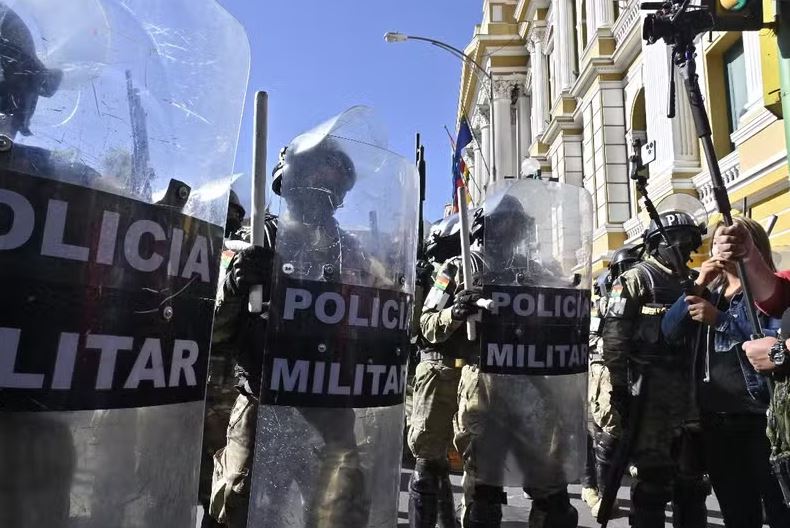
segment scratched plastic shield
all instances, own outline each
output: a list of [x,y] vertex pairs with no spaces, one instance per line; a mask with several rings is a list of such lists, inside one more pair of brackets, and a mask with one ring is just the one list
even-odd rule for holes
[[469,428],[470,440],[466,450],[472,461],[472,476],[481,484],[539,489],[551,489],[577,481],[582,476],[586,457],[586,426],[587,354],[591,287],[592,205],[590,195],[582,188],[566,184],[529,179],[499,183],[489,190],[484,205],[484,238],[479,267],[484,296],[495,300],[492,309],[484,312],[480,325],[480,363],[478,367],[478,399],[461,403],[461,420]]
[[249,46],[243,27],[214,0],[4,0],[0,5],[0,136],[0,283],[5,295],[0,311],[0,513],[0,526],[27,528],[146,528],[154,526],[195,527],[206,377],[220,251],[249,66]]
[[330,527],[391,528],[397,518],[403,424],[403,395],[417,245],[418,177],[414,163],[388,150],[385,133],[371,109],[357,105],[300,136],[289,145],[285,156],[274,271],[263,368],[248,526],[272,528]]

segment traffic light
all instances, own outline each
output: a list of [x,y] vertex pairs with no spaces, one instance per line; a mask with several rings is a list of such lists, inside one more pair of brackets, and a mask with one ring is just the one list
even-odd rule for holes
[[709,11],[713,18],[715,31],[748,31],[761,29],[763,25],[763,0],[702,0],[702,5]]

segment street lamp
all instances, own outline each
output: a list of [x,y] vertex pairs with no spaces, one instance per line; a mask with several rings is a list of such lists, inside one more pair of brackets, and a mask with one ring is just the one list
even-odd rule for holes
[[496,181],[495,131],[494,103],[493,90],[493,76],[467,54],[457,48],[443,42],[431,38],[409,35],[397,32],[387,32],[384,36],[384,40],[389,43],[402,42],[409,40],[414,40],[427,42],[448,52],[465,62],[467,62],[472,65],[477,69],[478,73],[483,75],[488,82],[488,95],[490,110],[490,125],[489,144],[491,163],[491,180]]

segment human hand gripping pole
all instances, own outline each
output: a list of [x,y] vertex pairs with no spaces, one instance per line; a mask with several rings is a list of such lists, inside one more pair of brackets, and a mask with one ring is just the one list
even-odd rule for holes
[[[251,221],[251,241],[253,245],[261,246],[265,237],[265,193],[266,179],[265,175],[266,161],[268,94],[264,91],[257,91],[255,99],[252,180]],[[248,309],[250,313],[261,313],[263,309],[262,284],[256,284],[251,286],[248,299]]]

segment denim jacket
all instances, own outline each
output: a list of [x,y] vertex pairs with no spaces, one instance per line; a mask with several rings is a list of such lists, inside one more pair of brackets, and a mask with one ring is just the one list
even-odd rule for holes
[[[751,338],[751,330],[746,305],[743,301],[743,293],[734,295],[725,311],[718,308],[723,289],[719,288],[711,293],[708,299],[719,311],[715,327],[704,325],[703,329],[708,331],[715,330],[713,353],[725,353],[732,352],[737,354],[747,391],[752,398],[766,404],[769,400],[768,385],[766,379],[755,371],[740,345]],[[682,295],[664,315],[661,330],[669,343],[680,343],[688,336],[692,336],[698,327],[689,315],[685,295]],[[780,319],[770,318],[758,312],[763,332],[767,336],[776,336],[781,322]],[[710,352],[708,345],[709,340],[705,338],[704,342],[707,366]]]

